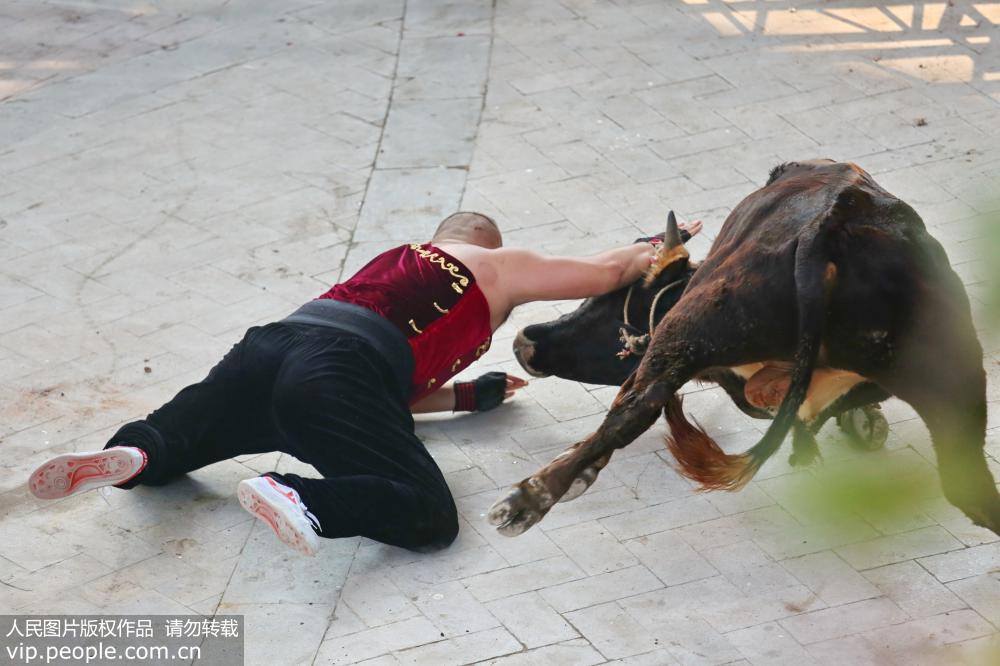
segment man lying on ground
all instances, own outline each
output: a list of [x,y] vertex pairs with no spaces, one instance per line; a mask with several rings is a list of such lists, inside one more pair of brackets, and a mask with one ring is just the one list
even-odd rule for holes
[[[40,499],[55,499],[105,486],[162,485],[172,478],[238,455],[281,451],[315,467],[321,479],[272,472],[240,482],[236,495],[244,508],[267,523],[284,543],[308,555],[317,552],[318,536],[330,538],[361,536],[412,550],[433,550],[448,546],[458,534],[457,508],[440,470],[415,433],[412,413],[439,411],[483,411],[494,408],[527,382],[501,373],[488,373],[471,382],[447,382],[489,348],[493,332],[505,321],[514,307],[531,301],[584,298],[614,291],[637,280],[649,266],[655,251],[652,243],[638,243],[583,258],[547,256],[520,248],[503,248],[500,231],[491,218],[475,213],[457,213],[443,220],[429,243],[403,245],[379,255],[346,282],[337,285],[281,321],[250,329],[201,382],[187,387],[144,419],[122,426],[102,451],[61,455],[41,465],[29,478],[29,490]],[[684,228],[690,235],[700,231],[700,221]]]

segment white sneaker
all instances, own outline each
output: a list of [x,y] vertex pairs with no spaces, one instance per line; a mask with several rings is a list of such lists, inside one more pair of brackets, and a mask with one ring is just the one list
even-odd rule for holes
[[61,455],[49,460],[36,469],[29,478],[28,484],[30,492],[36,497],[47,500],[64,498],[73,494],[106,486],[121,484],[131,479],[145,468],[147,460],[145,452],[137,447],[117,446],[105,450]]
[[240,481],[236,494],[242,506],[253,515],[268,524],[282,542],[308,556],[314,556],[318,549],[319,539],[315,530],[320,528],[318,520],[308,510],[295,490],[279,483],[268,475]]

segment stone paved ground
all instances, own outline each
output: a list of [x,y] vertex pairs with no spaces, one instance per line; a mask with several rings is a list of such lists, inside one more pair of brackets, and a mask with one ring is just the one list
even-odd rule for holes
[[[0,597],[0,612],[236,612],[249,617],[248,663],[492,664],[985,663],[1000,626],[1000,542],[945,504],[932,481],[898,511],[834,514],[820,501],[802,501],[823,477],[774,459],[741,494],[697,494],[665,464],[660,425],[618,456],[593,489],[519,539],[498,538],[481,515],[500,490],[597,425],[615,390],[550,379],[535,381],[514,404],[487,415],[420,420],[419,432],[449,477],[463,516],[460,539],[445,553],[423,557],[356,538],[326,543],[316,559],[295,558],[240,509],[233,494],[237,481],[264,470],[300,467],[287,457],[264,455],[215,465],[165,488],[93,493],[46,505],[32,500],[22,486],[32,467],[55,452],[97,448],[117,426],[149,410],[204,373],[249,325],[280,317],[388,245],[425,237],[439,217],[461,206],[495,214],[510,241],[570,253],[596,250],[660,228],[666,208],[707,221],[694,255],[703,254],[726,214],[779,161],[820,156],[855,160],[918,210],[944,245],[980,311],[991,264],[973,217],[996,206],[985,196],[1000,164],[1000,2],[746,1],[660,2],[424,0],[106,2],[0,1]],[[905,405],[888,403],[893,432],[886,450],[860,459],[888,481],[927,472],[933,460],[925,430]],[[714,388],[692,387],[685,406],[732,451],[758,438],[761,425],[742,417]],[[552,318],[573,303],[527,307],[499,332],[485,365],[513,370],[509,342],[518,325]],[[987,449],[1000,479],[999,343],[984,333],[991,402]],[[857,458],[829,432],[822,443],[828,469]]]

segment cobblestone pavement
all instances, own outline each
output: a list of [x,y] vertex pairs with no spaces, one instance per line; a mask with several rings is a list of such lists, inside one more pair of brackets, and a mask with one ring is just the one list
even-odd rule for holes
[[[0,612],[246,613],[248,663],[467,664],[972,663],[997,647],[1000,617],[1000,542],[943,502],[933,481],[889,514],[862,507],[847,516],[808,498],[827,470],[857,459],[888,483],[933,470],[926,430],[904,404],[886,403],[892,434],[885,451],[857,455],[824,432],[824,468],[792,472],[781,454],[740,494],[698,494],[667,465],[660,424],[613,460],[594,488],[518,539],[499,538],[482,517],[486,507],[510,484],[595,427],[616,391],[552,379],[537,380],[512,404],[489,414],[420,421],[419,432],[446,473],[463,516],[460,538],[443,554],[416,555],[357,538],[325,542],[317,559],[295,557],[240,509],[235,483],[260,471],[300,468],[296,461],[272,453],[218,464],[164,488],[92,493],[45,505],[27,496],[23,481],[37,463],[56,452],[98,448],[119,424],[142,415],[203,374],[248,326],[282,316],[385,247],[426,236],[439,218],[461,206],[496,215],[509,242],[561,252],[594,251],[660,229],[666,209],[706,220],[706,232],[691,245],[702,256],[728,211],[780,161],[823,156],[855,160],[917,209],[944,245],[979,312],[988,292],[978,213],[997,207],[986,195],[1000,164],[1000,2],[724,1],[469,0],[79,1],[0,0],[0,569]],[[762,433],[715,389],[691,386],[685,405],[730,451],[745,448]],[[514,370],[509,342],[517,326],[554,317],[574,303],[525,307],[499,332],[483,366]],[[999,343],[983,332],[991,401],[987,452],[1000,479]]]

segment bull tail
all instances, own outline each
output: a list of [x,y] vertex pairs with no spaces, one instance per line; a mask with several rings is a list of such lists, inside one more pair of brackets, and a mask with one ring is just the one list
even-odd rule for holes
[[795,279],[799,336],[795,353],[790,385],[773,421],[761,440],[746,452],[728,455],[701,427],[688,422],[683,413],[681,399],[674,395],[663,409],[671,431],[666,438],[666,445],[678,463],[680,473],[697,482],[706,490],[717,489],[738,490],[745,486],[768,458],[778,450],[787,435],[806,396],[816,362],[825,320],[826,290],[835,277],[834,265],[828,264],[817,232],[801,239],[795,253]]

